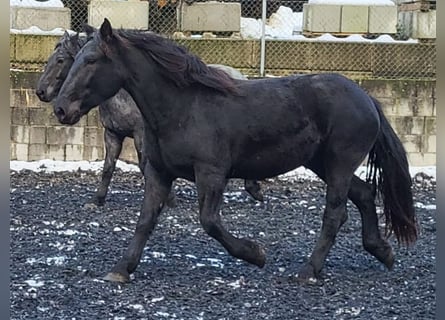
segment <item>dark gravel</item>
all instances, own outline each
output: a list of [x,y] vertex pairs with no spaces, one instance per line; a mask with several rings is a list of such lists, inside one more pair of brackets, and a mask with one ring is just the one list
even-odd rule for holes
[[328,258],[320,280],[316,284],[303,286],[294,281],[294,275],[310,253],[319,230],[324,203],[324,185],[318,181],[302,180],[293,182],[274,179],[262,183],[266,197],[265,203],[254,202],[243,190],[239,180],[228,185],[222,214],[226,227],[235,235],[253,237],[266,248],[268,261],[263,269],[249,265],[228,255],[220,244],[205,234],[198,222],[196,191],[194,185],[181,180],[176,183],[177,208],[165,210],[146,248],[142,261],[129,284],[121,285],[101,280],[121,255],[133,232],[142,200],[142,179],[138,173],[125,173],[118,170],[115,174],[106,206],[102,208],[92,208],[83,206],[94,191],[100,176],[90,172],[44,174],[27,171],[11,172],[10,212],[11,257],[10,278],[10,319],[254,319],[435,319],[435,278],[436,214],[435,203],[435,182],[421,178],[415,188],[418,218],[421,226],[421,238],[412,248],[394,246],[396,253],[395,270],[388,271],[362,248],[359,214],[354,206],[348,205],[350,218],[344,225]]

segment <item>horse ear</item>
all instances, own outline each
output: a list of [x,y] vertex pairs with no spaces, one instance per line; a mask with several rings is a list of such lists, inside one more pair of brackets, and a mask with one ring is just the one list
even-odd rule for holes
[[76,48],[79,44],[79,33],[76,33],[72,35],[69,39],[70,39],[70,44],[71,42],[72,47]]
[[100,28],[100,34],[102,38],[103,39],[107,42],[108,42],[112,39],[113,33],[112,27],[110,21],[106,18],[104,18],[104,22],[102,24]]
[[91,38],[93,35],[97,30],[97,29],[92,26],[85,23],[82,26],[83,31],[87,34],[87,38]]

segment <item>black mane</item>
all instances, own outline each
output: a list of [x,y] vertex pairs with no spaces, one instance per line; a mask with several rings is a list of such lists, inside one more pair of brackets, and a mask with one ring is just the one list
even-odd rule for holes
[[185,87],[197,83],[224,93],[230,94],[234,94],[238,93],[238,89],[234,79],[229,76],[226,72],[218,69],[209,67],[197,56],[189,52],[185,47],[178,44],[171,40],[150,32],[134,30],[119,29],[115,31],[118,39],[122,42],[124,46],[133,46],[140,49],[156,62],[156,63],[164,72],[162,74],[172,81],[179,87]]

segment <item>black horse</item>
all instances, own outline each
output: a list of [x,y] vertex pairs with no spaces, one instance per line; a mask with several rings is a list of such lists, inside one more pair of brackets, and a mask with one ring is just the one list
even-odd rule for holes
[[[115,169],[117,161],[121,152],[124,139],[129,137],[134,139],[134,144],[138,158],[138,163],[141,163],[141,156],[143,140],[143,127],[144,123],[140,112],[131,96],[124,89],[120,89],[117,94],[99,105],[99,113],[101,122],[104,128],[105,158],[100,185],[95,194],[91,202],[99,206],[104,205],[112,175]],[[56,45],[54,51],[49,58],[44,70],[37,84],[36,94],[41,101],[49,102],[55,99],[74,61],[75,56],[93,33],[96,29],[86,26],[87,36],[81,36],[77,33],[70,34],[66,31]],[[245,190],[256,199],[262,202],[263,198],[258,182],[251,180],[245,180]],[[235,78],[242,79],[246,78],[237,70],[228,66],[215,64],[209,66],[221,69]],[[168,205],[173,206],[174,202],[174,197],[172,193],[169,199]],[[143,166],[139,168],[143,171]]]
[[[376,190],[383,197],[384,211],[388,233],[393,233],[399,242],[407,245],[415,242],[418,236],[408,163],[403,146],[385,117],[379,104],[354,82],[338,74],[321,74],[252,80],[235,80],[223,72],[208,67],[200,59],[172,41],[151,33],[113,29],[106,18],[97,33],[79,52],[54,104],[54,112],[62,124],[74,124],[93,107],[109,98],[122,88],[126,89],[134,99],[142,114],[145,123],[144,154],[147,158],[144,169],[145,189],[143,205],[134,235],[125,253],[105,278],[112,281],[127,281],[138,265],[144,248],[170,191],[172,183],[178,177],[196,182],[198,194],[200,221],[205,231],[223,245],[230,254],[260,267],[265,265],[265,251],[252,240],[236,238],[224,228],[219,213],[224,188],[229,178],[260,179],[276,176],[303,165],[317,174],[327,184],[326,203],[320,234],[308,262],[304,264],[298,274],[298,279],[304,282],[318,275],[342,225],[347,219],[346,204],[348,197],[358,206],[362,220],[362,233],[364,248],[391,270],[394,263],[393,251],[388,241],[380,234],[375,204]],[[368,155],[370,169],[367,183],[353,173]]]

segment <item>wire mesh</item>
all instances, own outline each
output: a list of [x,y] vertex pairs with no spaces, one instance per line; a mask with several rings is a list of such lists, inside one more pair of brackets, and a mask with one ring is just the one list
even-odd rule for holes
[[[384,3],[394,1],[393,6],[353,5],[325,4],[327,0],[267,0],[265,29],[265,73],[278,76],[293,73],[334,72],[373,78],[436,78],[435,11],[437,1],[415,0],[380,0]],[[83,24],[87,23],[98,27],[105,17],[109,18],[114,27],[146,29],[165,35],[186,46],[208,63],[226,64],[239,69],[250,76],[260,76],[262,21],[262,0],[224,0],[219,2],[200,0],[37,0],[10,0],[11,22],[10,60],[12,68],[31,69],[40,69],[52,51],[56,42],[65,29],[81,32]]]

